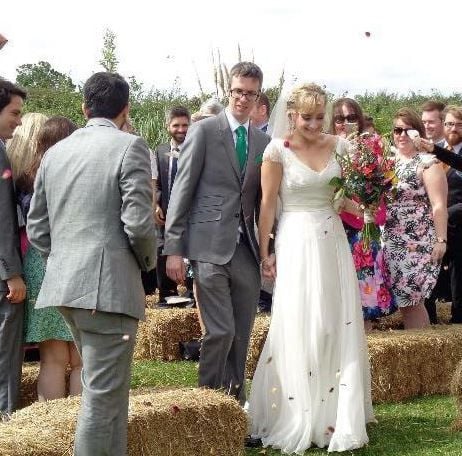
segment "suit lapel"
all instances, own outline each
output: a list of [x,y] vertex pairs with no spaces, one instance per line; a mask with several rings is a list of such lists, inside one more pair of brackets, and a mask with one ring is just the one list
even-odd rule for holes
[[219,128],[219,132],[226,151],[226,153],[230,161],[236,176],[240,183],[241,181],[241,177],[234,142],[233,136],[228,122],[224,110],[217,117]]

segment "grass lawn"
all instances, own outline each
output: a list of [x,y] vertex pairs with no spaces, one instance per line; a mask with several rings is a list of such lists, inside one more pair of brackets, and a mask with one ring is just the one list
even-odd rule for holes
[[[369,431],[370,445],[366,448],[349,453],[356,455],[379,456],[432,456],[436,455],[451,456],[462,456],[462,433],[451,431],[450,427],[456,413],[454,402],[451,397],[441,396],[431,396],[433,397],[419,398],[404,403],[376,405],[375,409],[378,423],[370,426]],[[167,387],[196,386],[197,378],[197,364],[190,362],[170,362],[141,361],[135,362],[132,380],[132,387],[152,386]],[[276,456],[282,454],[278,451],[267,449],[247,450],[246,456]],[[327,454],[326,450],[309,450],[305,455],[316,455]]]

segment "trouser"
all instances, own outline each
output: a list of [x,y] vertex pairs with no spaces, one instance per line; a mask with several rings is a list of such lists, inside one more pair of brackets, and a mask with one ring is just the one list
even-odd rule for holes
[[261,280],[258,266],[246,243],[239,243],[232,258],[227,264],[221,265],[196,261],[192,262],[201,314],[205,327],[205,333],[202,344],[199,365],[199,386],[206,386],[216,389],[221,389],[234,396],[243,404],[245,400],[245,366],[249,341],[257,307]]
[[19,396],[23,356],[23,332],[24,304],[12,304],[6,297],[7,291],[0,291],[0,415],[10,414],[19,406]]
[[71,331],[83,362],[82,377],[82,400],[77,425],[74,449],[74,456],[126,456],[127,450],[128,400],[132,360],[138,324],[138,320],[122,314],[111,313],[64,307],[59,308]]
[[166,264],[167,256],[162,255],[163,246],[158,248],[157,265],[156,269],[157,279],[157,284],[159,291],[159,301],[165,301],[165,297],[177,295],[177,283],[169,278],[166,272]]

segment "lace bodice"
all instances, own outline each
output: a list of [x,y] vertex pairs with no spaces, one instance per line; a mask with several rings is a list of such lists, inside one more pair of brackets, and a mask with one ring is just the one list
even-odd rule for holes
[[341,169],[336,159],[336,155],[344,154],[348,150],[349,142],[339,137],[337,143],[335,150],[325,168],[321,172],[316,172],[300,160],[297,156],[289,147],[285,147],[283,139],[273,139],[267,146],[263,155],[263,161],[270,161],[282,163],[283,173],[279,193],[282,204],[282,211],[313,211],[331,208],[335,189],[328,183],[332,178],[341,175]]

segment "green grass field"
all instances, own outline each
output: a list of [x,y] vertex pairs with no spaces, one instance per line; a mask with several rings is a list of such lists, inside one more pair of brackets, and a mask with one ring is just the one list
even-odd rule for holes
[[[369,433],[370,443],[368,447],[351,453],[356,455],[379,456],[432,456],[436,455],[451,456],[462,456],[462,433],[451,431],[451,424],[456,414],[454,402],[451,397],[441,396],[419,398],[403,403],[377,405],[375,410],[378,423],[369,426]],[[149,386],[162,387],[195,387],[197,380],[197,364],[190,362],[172,362],[141,361],[135,362],[132,380],[132,388]],[[254,456],[261,455],[272,456],[281,455],[279,451],[267,449],[256,449],[246,451],[246,456]],[[306,455],[314,455],[327,454],[326,450],[310,450]]]

